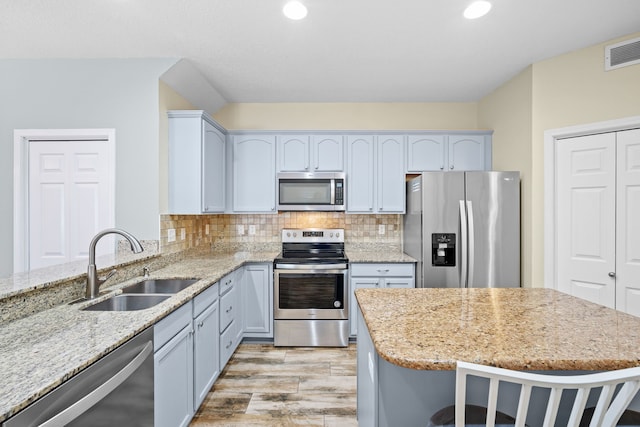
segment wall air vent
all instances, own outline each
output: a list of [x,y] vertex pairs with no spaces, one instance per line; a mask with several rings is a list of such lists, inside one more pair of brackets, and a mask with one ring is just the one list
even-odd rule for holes
[[605,49],[605,69],[607,71],[635,64],[640,64],[640,38],[637,38],[606,46]]

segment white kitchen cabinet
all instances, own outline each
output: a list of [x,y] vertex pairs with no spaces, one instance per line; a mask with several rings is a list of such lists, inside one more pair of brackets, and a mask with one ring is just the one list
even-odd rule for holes
[[276,213],[276,137],[271,135],[239,135],[233,137],[233,212],[265,212]]
[[218,282],[200,294],[193,300],[194,357],[194,412],[201,405],[221,371],[219,360],[219,323]]
[[432,135],[408,135],[406,156],[407,162],[407,173],[418,173],[422,171],[473,170],[491,170],[491,136],[486,134],[434,134]]
[[347,213],[404,213],[405,207],[405,196],[404,135],[363,135],[361,136],[348,136],[347,141],[348,174],[347,179]]
[[375,204],[377,213],[404,213],[406,193],[405,188],[405,150],[404,137],[401,135],[381,135],[377,137],[376,151],[377,159],[377,168],[375,172],[376,200]]
[[287,135],[285,136],[277,136],[278,172],[340,172],[344,171],[344,145],[342,136],[328,135]]
[[273,338],[273,299],[272,264],[249,264],[244,267],[242,286],[243,302],[244,324],[244,337],[257,338]]
[[355,320],[355,316],[357,308],[357,301],[355,297],[355,290],[365,288],[415,288],[415,263],[354,263],[350,265],[350,314],[350,335],[354,337],[357,333],[357,323]]
[[346,189],[347,193],[347,212],[358,213],[373,213],[374,209],[374,152],[375,148],[373,135],[351,135],[347,137],[347,160],[348,164]]
[[225,212],[225,191],[226,139],[221,127],[214,122],[204,111],[176,110],[168,112],[169,120],[169,213],[182,214],[193,214],[221,212]]
[[154,426],[159,427],[165,427],[187,426],[194,413],[193,399],[194,393],[192,307],[191,303],[187,303],[156,324],[154,328]]

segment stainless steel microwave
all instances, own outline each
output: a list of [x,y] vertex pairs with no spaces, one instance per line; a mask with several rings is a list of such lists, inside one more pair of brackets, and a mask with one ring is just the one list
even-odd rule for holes
[[311,173],[297,172],[288,172],[277,174],[278,186],[278,210],[283,211],[345,211],[346,196],[345,173],[319,172]]

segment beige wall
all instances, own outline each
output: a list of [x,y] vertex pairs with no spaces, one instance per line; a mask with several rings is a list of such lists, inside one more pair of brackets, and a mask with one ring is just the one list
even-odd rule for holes
[[212,116],[226,129],[234,130],[396,130],[455,129],[453,130],[477,129],[477,103],[245,103],[239,104],[228,104]]
[[521,284],[525,287],[532,287],[531,273],[532,267],[531,261],[532,235],[531,226],[532,222],[531,213],[532,175],[531,138],[532,116],[532,67],[527,67],[523,72],[481,100],[478,107],[478,122],[480,126],[494,129],[493,140],[493,170],[516,170],[521,172]]
[[[636,33],[536,63],[479,102],[479,125],[494,129],[494,167],[502,169],[521,168],[526,175],[523,184],[523,225],[525,229],[523,247],[525,282],[534,287],[544,287],[544,151],[543,144],[545,130],[634,116],[640,114],[640,64],[611,71],[604,71],[604,47],[609,44],[638,37],[640,33]],[[514,137],[521,137],[520,141],[510,141]]]
[[168,211],[168,123],[167,111],[183,109],[191,110],[196,109],[193,105],[160,79],[159,84],[159,124],[160,128],[159,147],[159,205],[159,211],[162,213]]

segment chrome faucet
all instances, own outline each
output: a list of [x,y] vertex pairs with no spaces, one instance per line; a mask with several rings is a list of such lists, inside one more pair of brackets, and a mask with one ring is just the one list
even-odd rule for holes
[[97,269],[95,263],[95,256],[96,246],[99,240],[104,236],[108,234],[118,234],[126,238],[130,242],[131,250],[135,253],[139,253],[143,251],[141,243],[132,235],[124,230],[112,228],[114,229],[106,229],[96,234],[90,242],[89,251],[89,262],[87,274],[87,280],[85,296],[86,299],[92,299],[98,296],[100,285],[110,278],[117,272],[114,268],[105,278],[99,278],[97,274]]

